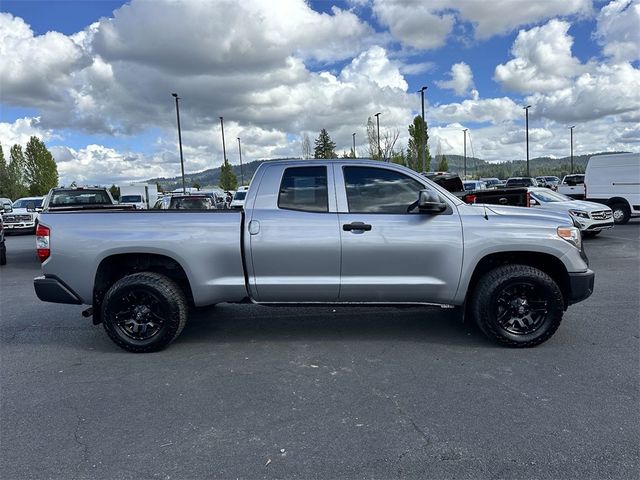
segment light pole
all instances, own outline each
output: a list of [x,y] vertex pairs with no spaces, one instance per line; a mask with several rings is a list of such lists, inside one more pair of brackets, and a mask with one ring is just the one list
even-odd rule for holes
[[186,193],[185,180],[184,168],[183,153],[181,137],[181,131],[179,109],[179,100],[180,98],[176,92],[171,94],[175,99],[177,119],[178,134],[179,140],[179,146],[181,166],[183,193]]
[[464,145],[464,177],[463,177],[466,181],[467,169],[467,162],[466,143],[466,136],[468,129],[463,129]]
[[572,174],[574,169],[574,165],[573,146],[573,129],[575,128],[575,124],[574,126],[569,127],[570,131],[570,154],[571,166],[570,173]]
[[244,185],[243,170],[242,162],[241,143],[240,137],[237,137],[239,153],[240,163],[241,183],[241,185]]
[[352,133],[353,145],[353,158],[357,158],[356,151],[356,142],[355,137],[356,139],[356,132]]
[[377,140],[378,152],[379,156],[378,160],[381,160],[382,158],[381,154],[380,141],[380,136],[379,117],[381,113],[382,112],[379,112],[374,115],[376,117],[377,121]]
[[528,105],[522,108],[525,110],[526,116],[526,170],[526,176],[528,177],[530,176],[529,155],[529,117],[528,112],[532,105]]
[[424,132],[423,133],[423,143],[420,154],[422,157],[422,168],[423,172],[426,172],[426,137],[426,125],[425,121],[424,98],[424,91],[429,87],[423,86],[419,91],[421,94],[421,114],[423,125]]
[[221,128],[222,141],[223,149],[223,161],[226,166],[227,161],[226,156],[226,151],[225,142],[224,131],[223,118],[224,117],[220,116]]

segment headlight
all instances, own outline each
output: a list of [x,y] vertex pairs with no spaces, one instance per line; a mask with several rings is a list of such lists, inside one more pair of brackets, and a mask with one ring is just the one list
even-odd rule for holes
[[562,238],[572,244],[581,251],[582,246],[582,242],[580,230],[575,227],[557,227],[557,234]]
[[569,213],[572,215],[583,218],[587,218],[588,220],[589,216],[588,213],[584,211],[574,210],[569,210]]

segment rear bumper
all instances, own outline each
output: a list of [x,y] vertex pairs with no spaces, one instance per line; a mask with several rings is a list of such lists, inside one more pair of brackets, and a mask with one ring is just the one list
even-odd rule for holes
[[54,303],[77,304],[82,304],[82,302],[74,291],[67,286],[60,280],[56,277],[52,276],[42,276],[34,278],[34,287],[36,294],[40,300]]
[[578,273],[569,273],[569,294],[568,303],[569,305],[577,303],[586,299],[593,293],[594,286],[595,274],[592,270],[588,269],[586,272]]

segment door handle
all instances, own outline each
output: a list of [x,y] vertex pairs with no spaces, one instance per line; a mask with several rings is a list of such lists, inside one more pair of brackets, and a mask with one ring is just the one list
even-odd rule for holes
[[370,224],[366,224],[362,222],[353,222],[349,224],[343,224],[343,230],[346,231],[369,231],[373,228]]

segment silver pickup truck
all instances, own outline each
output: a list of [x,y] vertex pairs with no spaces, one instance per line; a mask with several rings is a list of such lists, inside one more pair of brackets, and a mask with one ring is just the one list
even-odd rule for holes
[[568,306],[590,296],[595,280],[582,249],[580,232],[569,217],[517,207],[469,205],[419,174],[394,164],[363,160],[265,161],[255,173],[243,210],[59,212],[41,214],[36,240],[44,275],[34,280],[36,294],[43,301],[92,305],[84,313],[103,325],[110,338],[119,346],[134,353],[160,350],[176,338],[184,328],[190,308],[226,302],[249,302],[268,305],[291,304],[427,304],[459,307],[465,318],[472,318],[489,338],[509,347],[530,347],[544,342],[555,333]]

